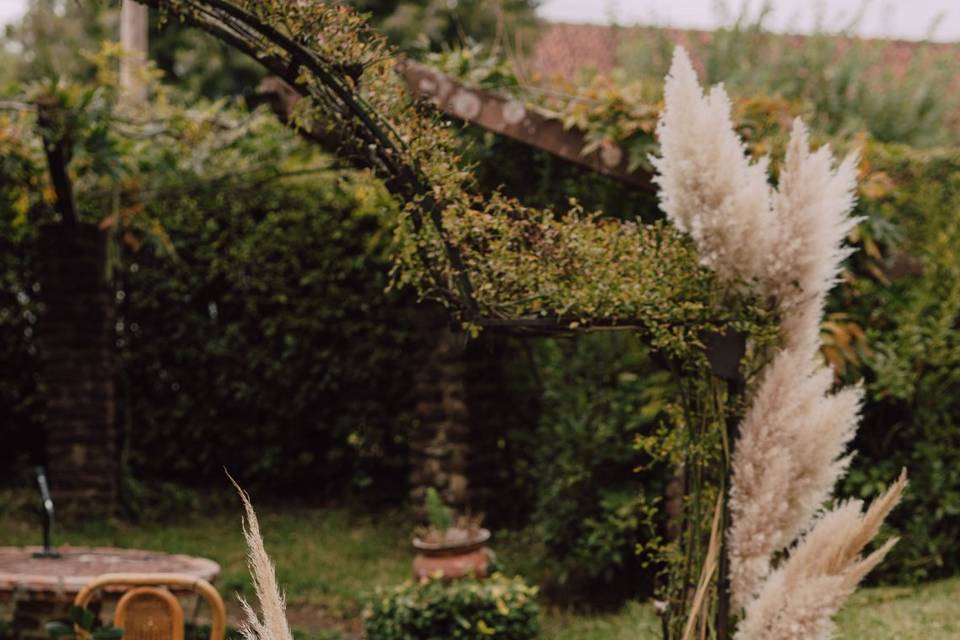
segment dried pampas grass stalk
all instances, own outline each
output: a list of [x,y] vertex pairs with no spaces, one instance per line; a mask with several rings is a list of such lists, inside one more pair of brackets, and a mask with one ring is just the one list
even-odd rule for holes
[[795,548],[788,558],[766,581],[760,594],[747,605],[745,617],[738,630],[735,640],[828,640],[834,637],[835,627],[832,617],[866,574],[879,564],[897,542],[897,538],[890,539],[866,557],[861,556],[862,551],[878,532],[884,519],[900,500],[908,482],[905,470],[896,482],[863,513],[861,500],[854,500],[843,503],[824,514]]
[[228,475],[242,501],[246,516],[243,526],[244,537],[248,548],[248,565],[261,612],[259,617],[253,607],[242,597],[238,597],[247,619],[239,631],[246,640],[293,640],[285,611],[285,601],[276,579],[275,568],[265,549],[257,516],[253,508],[248,494]]
[[[773,356],[749,396],[750,402],[734,449],[730,495],[729,555],[733,605],[746,614],[737,636],[740,640],[806,640],[830,637],[833,615],[862,577],[888,553],[892,541],[865,558],[858,556],[900,498],[906,484],[905,474],[862,515],[860,502],[848,502],[817,518],[851,461],[846,450],[856,431],[863,392],[858,386],[833,391],[834,375],[819,357],[819,330],[826,298],[850,252],[844,241],[859,220],[851,215],[855,200],[858,157],[854,154],[836,164],[828,146],[811,150],[807,129],[798,119],[794,123],[777,189],[769,187],[766,160],[751,161],[733,125],[729,98],[721,85],[704,94],[686,52],[678,46],[664,87],[665,105],[657,129],[662,156],[653,159],[661,206],[673,224],[693,237],[703,262],[731,286],[750,285],[778,307],[782,317],[782,349]],[[787,561],[774,561],[793,545]]]
[[714,87],[706,96],[700,87],[695,71],[685,50],[677,47],[664,87],[665,105],[657,127],[661,156],[649,158],[659,174],[653,179],[658,186],[661,207],[674,226],[690,235],[696,243],[704,265],[714,270],[725,280],[749,282],[760,277],[772,214],[771,190],[767,182],[767,164],[765,160],[754,163],[748,158],[744,145],[734,130],[730,100],[722,87]]
[[709,540],[707,553],[693,600],[690,613],[683,633],[682,640],[693,640],[697,618],[701,619],[701,635],[708,616],[709,607],[704,606],[707,604],[706,595],[718,566],[721,550],[721,534],[720,525],[723,508],[723,496],[721,492],[717,498],[711,528],[711,534]]
[[786,548],[809,527],[816,513],[832,494],[833,488],[848,466],[851,456],[844,454],[856,430],[862,395],[860,387],[850,387],[831,394],[834,376],[829,368],[816,364],[810,355],[784,349],[767,368],[741,426],[741,435],[735,450],[730,496],[731,523],[729,528],[730,574],[734,606],[741,609],[755,595],[769,572],[774,554]]

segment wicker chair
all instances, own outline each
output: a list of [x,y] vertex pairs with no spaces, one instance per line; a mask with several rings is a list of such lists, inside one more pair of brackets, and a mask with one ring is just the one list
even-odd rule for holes
[[225,632],[225,607],[222,599],[214,587],[207,581],[193,576],[167,573],[136,574],[130,573],[115,573],[101,575],[89,583],[79,592],[74,600],[74,605],[86,607],[98,591],[124,591],[117,604],[114,615],[114,625],[124,630],[124,640],[184,640],[184,613],[179,601],[173,592],[193,592],[204,598],[210,606],[212,613],[210,640],[223,640]]

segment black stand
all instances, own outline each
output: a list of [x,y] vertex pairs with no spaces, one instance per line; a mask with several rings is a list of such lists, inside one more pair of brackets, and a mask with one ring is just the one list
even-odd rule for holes
[[735,332],[724,334],[706,334],[702,336],[713,375],[725,380],[727,384],[726,423],[726,445],[725,449],[722,490],[724,494],[722,520],[720,532],[720,550],[718,584],[718,602],[716,616],[716,626],[717,640],[729,640],[732,634],[730,619],[730,585],[726,538],[726,533],[730,523],[729,502],[729,491],[732,459],[734,447],[739,434],[739,424],[740,418],[735,410],[745,390],[745,382],[740,371],[740,363],[745,353],[746,338],[744,334]]
[[39,558],[59,558],[60,554],[52,549],[51,545],[52,531],[54,520],[54,505],[50,493],[44,469],[41,467],[36,467],[35,472],[39,490],[41,495],[41,509],[43,520],[43,550],[34,553],[32,557]]

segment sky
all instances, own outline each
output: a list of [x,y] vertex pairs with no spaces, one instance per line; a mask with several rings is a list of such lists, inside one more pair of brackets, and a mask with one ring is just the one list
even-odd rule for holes
[[[825,26],[832,28],[845,28],[862,7],[864,13],[855,31],[863,36],[900,38],[917,40],[926,38],[930,33],[931,26],[936,24],[932,39],[943,41],[960,41],[960,0],[770,0],[773,9],[768,26],[776,30],[803,33],[812,30],[818,14],[823,15]],[[737,8],[726,13],[736,15],[745,0],[542,0],[540,13],[544,18],[556,21],[633,24],[640,23],[690,28],[711,29],[730,21],[717,7],[723,5]],[[0,24],[4,24],[22,14],[28,0],[0,0]],[[749,9],[754,16],[764,0],[746,0]]]
[[6,24],[10,21],[18,18],[23,13],[26,2],[25,0],[0,0],[0,25]]
[[[819,15],[825,27],[832,29],[846,28],[862,10],[862,15],[854,31],[863,36],[920,40],[929,37],[931,26],[936,26],[931,39],[945,41],[960,41],[960,1],[951,0],[769,0],[772,10],[768,24],[771,29],[803,34],[814,29]],[[614,0],[542,0],[540,13],[543,17],[555,21],[561,21],[630,24],[642,23],[687,28],[710,29],[732,21],[744,5],[743,0]],[[746,0],[748,15],[756,16],[764,0]],[[726,19],[718,7],[728,6]]]

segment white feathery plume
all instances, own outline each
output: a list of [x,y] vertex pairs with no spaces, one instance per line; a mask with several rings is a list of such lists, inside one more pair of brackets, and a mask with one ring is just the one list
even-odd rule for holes
[[854,155],[835,168],[828,146],[811,153],[806,127],[796,119],[774,200],[775,225],[770,226],[771,250],[764,260],[760,288],[780,302],[785,346],[767,367],[743,422],[732,465],[730,549],[731,580],[734,605],[743,608],[758,591],[768,572],[773,554],[787,547],[807,527],[847,468],[850,458],[843,455],[857,428],[862,391],[852,387],[831,395],[832,370],[816,362],[820,322],[827,293],[835,283],[842,262],[850,253],[842,244],[857,220],[850,216],[856,179]]
[[[858,220],[850,216],[855,200],[857,157],[851,155],[836,167],[828,146],[811,152],[807,130],[798,119],[794,124],[777,190],[768,187],[765,161],[751,164],[731,122],[729,98],[719,85],[704,96],[685,50],[677,48],[665,86],[665,107],[657,127],[662,156],[651,159],[658,172],[661,206],[673,224],[693,237],[705,264],[727,282],[741,280],[756,283],[759,292],[778,303],[782,316],[783,347],[773,358],[753,392],[735,449],[730,497],[731,519],[729,546],[733,600],[747,615],[737,637],[741,640],[805,640],[831,637],[833,614],[865,574],[884,558],[892,542],[862,560],[859,555],[903,493],[905,475],[862,516],[857,501],[832,510],[807,531],[851,460],[845,451],[857,428],[862,392],[857,386],[832,393],[833,373],[818,361],[819,329],[827,293],[835,283],[843,260],[850,254],[843,242]],[[773,557],[805,535],[788,560],[772,571]]]
[[801,347],[813,353],[819,346],[819,326],[827,293],[835,284],[844,259],[853,251],[844,245],[844,240],[861,219],[850,215],[856,201],[857,154],[850,154],[836,168],[828,145],[811,152],[807,128],[798,118],[794,122],[773,204],[775,224],[771,225],[769,251],[762,262],[761,290],[780,301],[786,347]]
[[277,583],[274,565],[265,549],[257,516],[253,508],[248,494],[230,477],[240,496],[246,515],[243,530],[248,549],[248,565],[262,614],[262,619],[243,597],[238,597],[247,619],[239,631],[246,640],[293,640],[285,611],[285,600]]
[[840,504],[818,520],[814,527],[796,547],[786,561],[767,580],[760,595],[748,604],[745,617],[737,630],[736,640],[828,640],[834,637],[833,616],[867,573],[880,563],[896,542],[895,537],[864,558],[860,555],[866,545],[877,533],[884,519],[900,500],[907,483],[906,472],[862,514],[862,501],[854,500]]
[[650,158],[658,173],[654,180],[659,186],[660,203],[668,218],[677,228],[690,234],[699,248],[702,263],[715,271],[724,279],[751,281],[762,273],[762,262],[766,253],[768,227],[772,221],[770,188],[767,182],[767,161],[750,163],[743,144],[733,129],[730,100],[721,86],[714,87],[706,96],[702,91],[687,53],[678,46],[665,85],[665,107],[660,117],[657,130],[662,156]]
[[788,546],[805,530],[820,507],[831,495],[836,482],[851,461],[844,453],[856,430],[862,394],[860,387],[850,387],[832,395],[833,372],[825,366],[817,365],[810,354],[786,349],[779,352],[765,371],[742,425],[732,464],[733,470],[730,493],[731,524],[729,530],[730,575],[734,606],[743,608],[755,594],[769,571],[772,555]]

